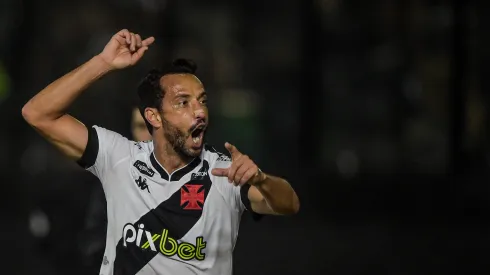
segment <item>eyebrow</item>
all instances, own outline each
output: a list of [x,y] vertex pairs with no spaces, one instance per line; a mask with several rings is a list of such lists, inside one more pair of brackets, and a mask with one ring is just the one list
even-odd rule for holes
[[[179,91],[175,97],[176,98],[189,98],[190,96],[190,94],[186,92],[182,91]],[[207,95],[206,91],[204,90],[196,97],[199,99]]]
[[205,96],[207,96],[207,94],[205,90],[203,90],[198,96],[197,98],[199,99]]

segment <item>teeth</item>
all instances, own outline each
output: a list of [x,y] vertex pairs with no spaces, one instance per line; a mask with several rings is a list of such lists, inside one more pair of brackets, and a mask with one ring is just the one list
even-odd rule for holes
[[193,142],[197,144],[200,140],[200,139],[199,135],[198,137],[194,137],[193,140]]

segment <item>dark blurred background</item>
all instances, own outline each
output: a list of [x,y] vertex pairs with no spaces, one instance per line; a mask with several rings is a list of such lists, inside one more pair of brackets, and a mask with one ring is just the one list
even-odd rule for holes
[[0,7],[0,107],[1,257],[0,274],[99,274],[89,269],[82,254],[84,224],[91,191],[98,182],[94,177],[63,157],[22,120],[21,107],[36,93],[52,81],[99,53],[113,34],[123,28],[156,38],[156,43],[136,67],[110,75],[89,89],[72,107],[71,113],[88,125],[97,124],[130,137],[129,121],[137,83],[149,69],[168,63],[176,57],[193,58],[199,66],[198,73],[210,94],[211,128],[208,141],[222,151],[224,141],[229,141],[248,154],[266,171],[288,178],[300,196],[302,208],[298,215],[290,218],[270,217],[256,223],[247,217],[243,221],[235,254],[234,274],[374,274],[378,275],[489,274],[490,254],[489,123],[490,98],[488,68],[490,52],[488,1],[352,0],[227,1],[127,0],[80,0],[66,1],[2,0]]

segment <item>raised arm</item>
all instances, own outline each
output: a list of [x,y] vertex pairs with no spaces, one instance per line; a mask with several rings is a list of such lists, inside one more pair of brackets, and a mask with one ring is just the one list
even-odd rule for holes
[[66,113],[67,109],[80,94],[93,83],[111,71],[128,67],[134,65],[140,60],[144,53],[154,41],[153,36],[142,41],[140,35],[132,33],[127,30],[122,30],[114,35],[100,54],[94,57],[81,66],[53,82],[37,94],[25,104],[22,110],[22,114],[25,120],[41,134],[45,138],[66,155],[72,159],[77,160],[81,157],[87,144],[88,135],[88,131],[85,125]]

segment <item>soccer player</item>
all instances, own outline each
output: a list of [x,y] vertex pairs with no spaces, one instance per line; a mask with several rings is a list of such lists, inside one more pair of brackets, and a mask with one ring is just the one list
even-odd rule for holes
[[137,142],[131,141],[112,131],[96,126],[88,127],[64,112],[78,96],[95,81],[112,71],[132,66],[138,62],[154,41],[153,37],[142,40],[140,36],[124,29],[112,37],[102,52],[81,66],[49,85],[30,100],[23,108],[22,112],[26,121],[64,153],[94,174],[100,179],[107,199],[108,229],[105,254],[100,273],[104,275],[111,274],[232,274],[232,253],[237,237],[241,215],[246,210],[256,215],[272,214],[287,215],[296,213],[299,209],[299,199],[289,183],[284,179],[262,172],[252,160],[230,143],[225,143],[225,148],[229,151],[231,158],[204,144],[204,137],[208,122],[207,95],[202,83],[195,75],[196,67],[192,62],[178,60],[167,70],[162,72],[153,70],[143,80],[138,88],[141,104],[139,108],[152,135],[152,142]]

